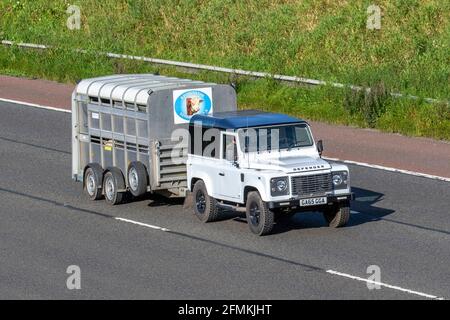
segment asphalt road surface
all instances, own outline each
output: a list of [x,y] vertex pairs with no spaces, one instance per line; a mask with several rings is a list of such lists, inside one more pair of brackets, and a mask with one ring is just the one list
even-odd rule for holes
[[[181,201],[152,197],[110,208],[103,201],[91,202],[83,195],[80,184],[71,180],[70,114],[0,103],[0,299],[88,299],[94,298],[143,299],[425,299],[429,296],[450,298],[450,183],[362,167],[350,166],[353,190],[356,194],[349,226],[339,229],[327,228],[320,213],[303,213],[277,225],[273,235],[262,237],[252,235],[243,219],[227,213],[222,221],[202,225],[189,210],[184,210]],[[75,264],[81,268],[81,290],[67,290],[67,267]],[[380,266],[382,289],[369,290],[364,280],[370,276],[366,269],[371,265]]]

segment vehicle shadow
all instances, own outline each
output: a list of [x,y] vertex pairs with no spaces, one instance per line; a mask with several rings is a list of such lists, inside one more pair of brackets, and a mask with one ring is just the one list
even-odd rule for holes
[[[394,210],[373,206],[378,202],[383,199],[384,194],[361,188],[353,187],[351,191],[355,193],[355,199],[351,204],[351,209],[352,213],[349,222],[344,228],[354,227],[358,225],[378,220],[395,212]],[[286,217],[280,216],[277,220],[272,234],[279,234],[300,229],[326,228],[327,224],[321,212],[315,211],[311,211],[309,212],[300,212],[291,217]],[[228,220],[233,220],[237,222],[246,223],[245,213],[238,213],[231,211],[223,211],[220,217],[219,221]]]
[[[395,212],[395,210],[374,206],[383,199],[384,194],[357,187],[352,187],[352,191],[355,195],[355,200],[351,202],[351,214],[349,222],[344,228],[354,227],[366,223],[376,221]],[[321,212],[312,211],[310,212],[300,212],[291,217],[286,217],[280,216],[277,220],[272,234],[278,234],[300,229],[323,228],[328,226]],[[169,198],[162,195],[154,194],[148,194],[141,197],[130,199],[131,202],[138,201],[148,201],[148,207],[184,206],[182,210],[192,212],[193,208],[192,198]],[[236,212],[228,210],[223,210],[220,215],[218,221],[232,220],[242,223],[246,223],[246,218],[245,213]]]
[[[355,200],[351,202],[351,214],[348,224],[343,228],[351,228],[366,223],[376,221],[395,212],[395,210],[375,206],[375,204],[382,200],[384,196],[384,194],[361,188],[356,187],[352,187],[352,191],[355,195]],[[273,234],[277,234],[299,229],[318,228],[327,227],[326,222],[321,212],[301,212],[290,218],[282,219],[277,223],[273,231]]]
[[156,194],[150,194],[143,200],[149,200],[148,206],[150,207],[175,206],[179,206],[184,204],[185,200],[185,198],[175,197],[167,197],[162,195]]
[[347,226],[354,226],[365,223],[373,221],[377,221],[389,215],[393,214],[395,210],[376,206],[374,205],[383,199],[384,194],[360,188],[354,187],[353,186],[352,190],[355,194],[355,200],[351,204],[351,210],[356,213],[351,215],[351,218]]

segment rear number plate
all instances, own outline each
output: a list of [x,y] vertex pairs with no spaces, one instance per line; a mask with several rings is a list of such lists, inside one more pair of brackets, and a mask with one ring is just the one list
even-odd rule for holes
[[327,197],[320,197],[318,198],[301,199],[300,201],[300,206],[310,206],[327,204]]

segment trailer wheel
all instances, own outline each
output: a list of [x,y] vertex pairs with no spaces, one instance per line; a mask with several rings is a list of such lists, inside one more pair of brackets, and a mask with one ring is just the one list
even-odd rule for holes
[[115,205],[119,204],[123,201],[124,197],[124,193],[125,185],[124,179],[120,169],[116,168],[109,168],[104,176],[103,183],[103,190],[105,197],[106,202],[111,205]]
[[325,209],[323,213],[325,219],[328,224],[329,227],[336,228],[345,226],[348,222],[350,217],[350,207],[347,205],[343,206],[333,206],[330,208]]
[[257,235],[261,236],[269,234],[272,230],[274,225],[274,212],[269,209],[266,203],[262,200],[260,195],[258,191],[254,191],[249,193],[247,197],[246,210],[246,215],[248,224],[251,232]]
[[196,216],[200,221],[205,222],[211,222],[217,220],[219,213],[219,209],[217,205],[217,200],[212,197],[208,195],[206,187],[203,181],[201,179],[195,183],[192,194],[193,194],[194,206],[194,212]]
[[91,200],[97,200],[101,199],[102,195],[102,184],[103,170],[99,164],[89,164],[85,171],[83,181],[83,187],[86,193]]
[[136,162],[131,162],[128,168],[127,176],[128,182],[128,186],[133,196],[137,197],[142,195],[147,192],[148,180],[147,171],[144,165],[140,162],[134,161]]

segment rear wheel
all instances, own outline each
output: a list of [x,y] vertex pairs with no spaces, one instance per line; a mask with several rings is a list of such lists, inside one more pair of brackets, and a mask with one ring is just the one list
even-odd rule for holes
[[96,164],[91,164],[85,171],[83,183],[85,192],[91,200],[97,200],[101,199],[102,195],[102,182],[103,170],[100,165]]
[[348,222],[350,217],[350,208],[347,204],[343,206],[333,206],[330,208],[325,209],[324,213],[324,217],[327,222],[329,226],[329,227],[336,228],[345,226]]
[[261,236],[269,234],[272,230],[274,225],[274,212],[270,210],[265,202],[261,199],[260,195],[257,191],[253,191],[248,194],[246,206],[246,215],[248,224],[251,232],[257,235]]
[[194,206],[194,212],[196,216],[200,221],[205,222],[211,222],[217,220],[219,213],[219,209],[217,205],[217,200],[212,197],[208,195],[206,187],[203,181],[200,180],[195,183],[192,194],[193,194]]
[[140,162],[133,162],[129,164],[127,176],[128,182],[128,186],[132,195],[138,197],[142,195],[147,192],[147,188],[148,182],[147,172],[145,166]]
[[111,205],[116,205],[121,203],[124,199],[124,194],[125,184],[123,176],[121,172],[118,168],[111,168],[105,173],[103,181],[103,189],[106,202]]

